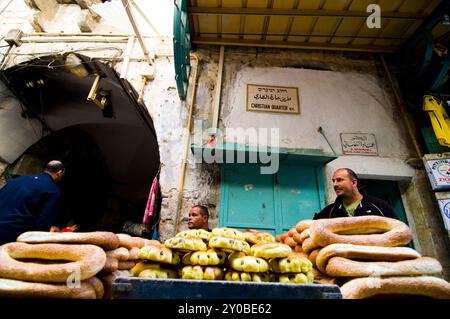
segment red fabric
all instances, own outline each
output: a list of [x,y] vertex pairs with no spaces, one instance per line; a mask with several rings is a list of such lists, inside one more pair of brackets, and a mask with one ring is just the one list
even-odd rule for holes
[[208,141],[208,145],[211,146],[215,146],[215,137],[212,136]]
[[62,233],[67,232],[73,232],[73,230],[69,228],[64,228],[59,231],[60,232]]
[[144,213],[143,220],[143,224],[149,225],[150,221],[154,214],[156,200],[158,189],[158,181],[156,175],[153,181],[149,194],[147,204]]

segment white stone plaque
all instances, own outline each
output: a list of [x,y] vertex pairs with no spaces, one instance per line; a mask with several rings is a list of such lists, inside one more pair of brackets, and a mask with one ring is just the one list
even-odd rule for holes
[[342,146],[343,154],[350,155],[364,155],[377,156],[378,154],[376,140],[374,134],[362,133],[340,133]]
[[247,111],[268,112],[300,114],[298,87],[284,87],[263,85],[251,84],[247,84],[247,104],[246,109]]

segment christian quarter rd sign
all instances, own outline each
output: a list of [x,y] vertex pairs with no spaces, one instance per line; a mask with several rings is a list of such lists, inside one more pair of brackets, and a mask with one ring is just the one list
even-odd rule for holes
[[300,114],[299,95],[297,87],[287,87],[251,84],[247,84],[247,100],[246,111],[267,112]]

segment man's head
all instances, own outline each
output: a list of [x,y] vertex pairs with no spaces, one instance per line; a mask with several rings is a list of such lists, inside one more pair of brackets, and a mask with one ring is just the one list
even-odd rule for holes
[[195,205],[190,209],[188,219],[188,228],[191,229],[203,229],[207,230],[209,229],[208,224],[209,214],[208,210],[205,206],[199,205]]
[[351,199],[355,198],[360,195],[358,188],[358,178],[355,172],[348,168],[339,168],[334,172],[332,180],[333,182],[333,187],[337,196],[346,199]]
[[62,162],[57,160],[52,160],[46,164],[44,171],[51,175],[55,183],[59,182],[63,177],[64,175],[65,170],[64,166]]

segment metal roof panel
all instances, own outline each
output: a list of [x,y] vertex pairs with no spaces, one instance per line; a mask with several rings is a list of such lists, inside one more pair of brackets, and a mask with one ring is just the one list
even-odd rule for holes
[[[193,39],[199,43],[208,43],[207,38],[216,44],[220,43],[224,44],[236,45],[235,39],[255,40],[241,45],[256,45],[278,47],[308,47],[315,48],[310,43],[326,44],[330,44],[330,49],[335,48],[337,44],[347,44],[340,49],[347,50],[366,50],[373,52],[372,44],[382,52],[389,51],[394,51],[410,36],[414,33],[424,20],[436,7],[442,0],[309,0],[191,0],[189,10]],[[366,25],[367,17],[372,13],[367,11],[368,5],[374,3],[380,5],[382,17],[380,29],[371,29]],[[232,42],[223,41],[230,38]]]

